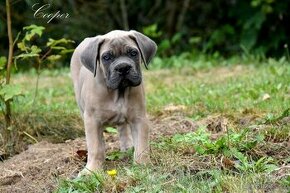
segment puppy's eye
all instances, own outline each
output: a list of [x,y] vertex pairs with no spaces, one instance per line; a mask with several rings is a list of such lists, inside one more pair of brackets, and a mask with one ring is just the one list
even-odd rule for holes
[[130,55],[133,56],[137,56],[138,52],[136,50],[132,50],[131,52],[130,50]]
[[103,54],[103,59],[107,61],[111,59],[113,57],[109,54],[105,54],[104,56]]

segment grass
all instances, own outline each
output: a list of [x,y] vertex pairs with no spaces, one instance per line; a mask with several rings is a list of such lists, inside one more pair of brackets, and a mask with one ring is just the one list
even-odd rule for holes
[[[217,67],[209,70],[196,71],[188,68],[169,70],[165,72],[149,72],[149,87],[151,86],[153,91],[151,95],[149,90],[147,101],[148,101],[149,110],[155,112],[167,104],[171,103],[175,105],[185,105],[187,110],[187,115],[192,116],[200,115],[205,116],[214,113],[226,113],[230,114],[252,109],[262,112],[269,112],[278,114],[290,106],[289,99],[289,67],[282,65],[277,65],[261,64],[255,66],[251,65],[245,66],[231,66],[226,69]],[[270,100],[262,100],[266,93],[270,95]]]
[[[284,58],[278,61],[271,59],[260,61],[249,61],[245,65],[241,65],[238,59],[232,60],[209,60],[205,58],[193,61],[175,57],[170,60],[164,60],[157,58],[152,64],[152,70],[143,72],[146,87],[147,107],[148,114],[155,120],[173,116],[181,116],[192,121],[200,122],[201,126],[194,132],[179,133],[172,135],[160,135],[151,142],[151,163],[146,166],[132,165],[132,158],[125,161],[114,152],[108,155],[114,162],[114,166],[107,165],[105,169],[117,169],[117,175],[113,177],[103,172],[88,177],[71,180],[60,179],[58,188],[55,192],[288,192],[290,187],[289,166],[290,149],[289,145],[290,135],[289,117],[290,97],[290,64]],[[14,78],[15,83],[20,83],[26,92],[25,97],[21,97],[14,103],[15,121],[22,129],[14,145],[21,140],[26,144],[35,142],[31,137],[39,141],[45,137],[57,142],[83,135],[82,124],[74,97],[68,69],[50,71],[44,70],[41,75],[37,99],[33,104],[36,76],[34,71],[18,74]],[[24,131],[32,137],[25,135]]]

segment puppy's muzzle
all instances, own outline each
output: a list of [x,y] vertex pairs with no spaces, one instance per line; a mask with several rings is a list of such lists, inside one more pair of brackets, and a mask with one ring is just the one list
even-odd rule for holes
[[125,63],[120,63],[122,64],[118,64],[114,69],[114,71],[120,75],[124,76],[130,73],[130,71],[132,68],[133,67],[129,64]]

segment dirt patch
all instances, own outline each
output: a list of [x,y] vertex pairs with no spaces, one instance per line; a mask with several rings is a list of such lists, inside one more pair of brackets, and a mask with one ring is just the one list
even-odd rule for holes
[[160,117],[157,119],[152,120],[152,123],[155,125],[151,128],[153,128],[151,132],[151,140],[153,140],[162,137],[169,136],[173,136],[173,135],[178,133],[181,134],[195,131],[199,126],[198,124],[187,118],[180,116],[171,116],[167,117]]
[[0,192],[52,192],[57,182],[57,177],[70,177],[75,175],[78,171],[82,165],[82,163],[75,155],[76,150],[80,148],[85,148],[85,144],[83,139],[78,139],[66,143],[58,144],[54,144],[46,142],[41,142],[37,144],[31,146],[25,151],[0,164],[1,171],[0,176]]
[[[0,193],[22,192],[52,192],[55,188],[57,184],[57,180],[60,178],[74,178],[84,165],[84,161],[80,159],[76,152],[79,150],[85,150],[86,147],[84,138],[78,138],[74,140],[70,140],[65,143],[54,144],[45,141],[32,145],[25,151],[3,162],[0,162]],[[183,133],[196,130],[195,129],[199,126],[192,121],[181,116],[173,116],[169,117],[159,117],[158,119],[152,120],[151,140],[164,136],[170,136],[179,133]],[[106,147],[106,152],[118,149],[119,146],[118,135],[105,133]]]

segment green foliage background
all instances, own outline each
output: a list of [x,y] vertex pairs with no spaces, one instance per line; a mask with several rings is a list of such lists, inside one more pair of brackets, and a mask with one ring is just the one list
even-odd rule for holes
[[[64,0],[60,1],[52,0],[41,1],[27,0],[11,0],[12,14],[12,21],[14,37],[25,26],[33,24],[44,26],[47,30],[45,36],[52,37],[56,39],[66,38],[74,40],[77,44],[82,41],[85,37],[102,34],[114,29],[125,29],[125,20],[127,20],[129,29],[135,29],[148,35],[159,44],[159,56],[170,56],[174,54],[179,54],[183,52],[199,51],[205,53],[212,54],[217,53],[225,56],[229,56],[245,52],[250,52],[258,55],[279,57],[285,54],[285,46],[289,45],[290,35],[290,17],[289,13],[290,7],[290,1],[266,0],[233,0],[229,1],[225,0],[208,1],[194,0],[185,0],[181,1],[175,0],[168,1],[162,0],[125,0],[127,19],[122,18],[121,1],[105,0],[91,0],[87,1],[81,0]],[[43,4],[49,3],[50,7],[43,12],[50,13],[56,13],[58,10],[62,13],[69,13],[69,19],[54,19],[48,24],[46,19],[34,18],[32,7],[35,3],[39,3],[38,7]],[[1,55],[7,55],[8,49],[5,8],[5,1],[1,1],[0,6],[0,49]],[[66,63],[59,65],[68,65],[70,57],[66,57]],[[37,41],[43,41],[39,39]]]

